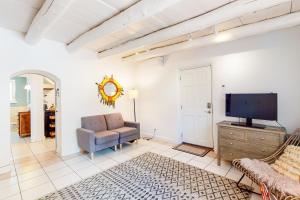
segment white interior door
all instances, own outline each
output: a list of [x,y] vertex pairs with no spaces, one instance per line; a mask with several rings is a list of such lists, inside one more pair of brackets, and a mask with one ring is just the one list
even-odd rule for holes
[[188,143],[213,148],[212,125],[211,85],[211,66],[206,66],[208,67],[194,68],[195,69],[182,70],[180,74],[181,100],[181,108],[182,130],[182,141]]

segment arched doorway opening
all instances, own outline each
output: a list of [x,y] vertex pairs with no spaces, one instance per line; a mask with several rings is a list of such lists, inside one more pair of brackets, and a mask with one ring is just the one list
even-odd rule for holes
[[[50,148],[46,149],[61,154],[61,136],[61,115],[60,80],[58,77],[48,72],[37,70],[24,70],[15,73],[10,76],[11,83],[10,88],[11,93],[10,97],[11,117],[10,124],[11,122],[11,145],[15,138],[22,138],[22,141],[26,142],[35,143],[41,142]],[[16,94],[17,88],[21,89],[25,95],[23,95],[23,102],[26,101],[26,106],[21,108],[25,111],[17,110],[21,107],[16,108],[12,108],[12,105],[20,105],[16,98],[22,98]],[[19,84],[20,80],[25,80],[25,86]],[[41,152],[44,152],[43,148],[41,148]],[[24,96],[26,96],[26,100],[24,100]]]

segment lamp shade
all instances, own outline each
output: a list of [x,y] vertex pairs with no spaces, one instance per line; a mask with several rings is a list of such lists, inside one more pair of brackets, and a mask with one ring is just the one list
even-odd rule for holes
[[24,88],[24,89],[28,91],[29,90],[31,90],[31,86],[28,84],[26,84]]
[[130,99],[136,99],[138,96],[138,90],[136,89],[132,89],[128,91],[128,95]]

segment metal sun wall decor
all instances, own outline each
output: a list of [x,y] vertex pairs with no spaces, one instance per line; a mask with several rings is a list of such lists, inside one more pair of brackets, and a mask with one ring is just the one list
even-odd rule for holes
[[98,86],[98,95],[102,97],[101,98],[100,102],[104,104],[105,105],[115,107],[115,103],[117,99],[118,98],[125,93],[122,87],[113,77],[113,75],[110,76],[112,77],[105,76],[102,81],[101,83],[96,83]]

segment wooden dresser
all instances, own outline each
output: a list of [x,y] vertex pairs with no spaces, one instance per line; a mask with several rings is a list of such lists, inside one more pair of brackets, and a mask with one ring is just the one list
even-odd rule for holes
[[31,125],[30,116],[30,112],[20,112],[18,113],[19,129],[19,136],[22,137],[30,136],[31,134]]
[[217,124],[218,126],[218,165],[220,165],[221,159],[229,161],[236,159],[243,158],[254,158],[258,159],[266,157],[270,155],[276,151],[284,141],[285,133],[285,128],[267,126],[263,129],[231,125],[231,122],[227,121],[224,121]]

